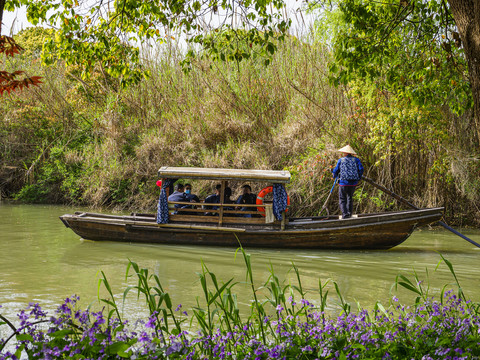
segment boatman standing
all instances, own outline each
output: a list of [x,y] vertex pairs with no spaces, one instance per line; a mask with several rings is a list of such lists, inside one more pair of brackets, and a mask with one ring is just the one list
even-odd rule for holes
[[350,145],[345,146],[337,151],[342,153],[342,158],[338,160],[336,167],[332,171],[334,178],[338,178],[339,182],[339,204],[342,215],[342,219],[346,219],[352,217],[353,207],[353,195],[356,187],[363,174],[364,169],[360,160],[354,156],[356,153]]

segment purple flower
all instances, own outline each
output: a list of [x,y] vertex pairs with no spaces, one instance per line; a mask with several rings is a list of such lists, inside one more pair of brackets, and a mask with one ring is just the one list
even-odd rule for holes
[[149,328],[153,329],[155,328],[156,320],[156,313],[152,315],[149,319],[145,325],[146,328]]
[[142,331],[140,334],[140,336],[139,341],[142,342],[149,342],[150,340],[150,339],[148,335],[145,331]]
[[183,344],[180,342],[173,342],[170,347],[168,347],[165,353],[167,356],[173,353],[177,353],[178,352],[183,348]]

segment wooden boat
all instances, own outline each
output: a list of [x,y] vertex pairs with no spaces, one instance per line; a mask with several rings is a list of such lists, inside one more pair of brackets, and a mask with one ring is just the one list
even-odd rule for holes
[[[80,212],[60,216],[63,223],[84,239],[103,241],[114,241],[167,244],[201,245],[243,247],[281,248],[302,249],[311,248],[320,249],[388,249],[400,244],[407,239],[416,227],[428,225],[441,219],[444,208],[436,208],[369,214],[360,214],[348,219],[341,219],[337,216],[297,218],[288,217],[288,210],[282,212],[281,220],[266,223],[267,217],[239,217],[247,213],[254,215],[259,212],[249,211],[229,210],[228,204],[221,202],[216,210],[208,210],[218,216],[205,216],[205,209],[199,208],[188,209],[169,216],[169,222],[165,224],[157,224],[155,214],[132,214],[127,216]],[[222,199],[228,181],[284,184],[290,182],[290,172],[283,171],[217,169],[162,167],[159,171],[159,177],[163,179],[203,179],[220,181],[222,187],[220,197]],[[265,209],[267,213],[272,204],[267,203],[256,205],[241,205],[249,207]],[[171,202],[168,204],[190,205],[184,202]]]

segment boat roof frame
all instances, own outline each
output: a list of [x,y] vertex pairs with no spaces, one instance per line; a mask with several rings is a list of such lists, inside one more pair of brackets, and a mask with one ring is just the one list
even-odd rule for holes
[[285,183],[289,183],[291,175],[289,171],[285,170],[275,171],[277,170],[264,170],[242,169],[207,168],[187,167],[172,167],[167,166],[159,168],[158,172],[158,178],[185,178],[192,179],[215,180],[237,180],[259,182]]

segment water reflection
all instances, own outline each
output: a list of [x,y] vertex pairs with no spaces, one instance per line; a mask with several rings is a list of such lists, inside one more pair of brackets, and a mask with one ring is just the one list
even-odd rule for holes
[[[252,294],[245,284],[245,267],[240,253],[235,254],[236,249],[228,248],[138,244],[84,241],[63,225],[57,216],[74,211],[70,208],[53,206],[15,205],[0,203],[0,251],[2,258],[0,265],[0,300],[3,314],[11,317],[30,302],[40,302],[42,307],[52,310],[64,298],[73,294],[81,295],[83,305],[93,304],[97,307],[97,286],[99,270],[104,271],[119,299],[127,284],[133,284],[133,280],[125,278],[126,265],[130,259],[158,274],[176,304],[181,303],[186,308],[195,305],[195,298],[203,294],[196,273],[202,271],[202,261],[221,279],[225,281],[233,277],[239,283],[236,288],[240,303],[247,307]],[[344,296],[350,302],[356,301],[369,308],[378,300],[388,304],[391,288],[397,274],[411,274],[414,267],[422,278],[426,278],[425,269],[429,270],[431,290],[438,293],[444,284],[454,282],[445,263],[435,271],[441,253],[454,264],[457,275],[467,294],[473,299],[479,300],[480,291],[478,287],[480,249],[442,229],[417,231],[402,245],[389,251],[355,251],[281,250],[249,249],[252,259],[255,281],[258,288],[269,276],[271,266],[282,281],[296,283],[295,275],[291,270],[292,262],[298,267],[302,276],[302,285],[309,292],[307,298],[318,301],[318,279],[324,282],[331,279],[337,282]],[[136,301],[133,292],[125,307],[126,317],[132,317],[145,314],[144,304]],[[480,232],[471,230],[464,233],[475,241],[480,242]],[[329,309],[336,309],[334,290],[331,285]],[[408,302],[413,297],[405,291],[394,293]]]

